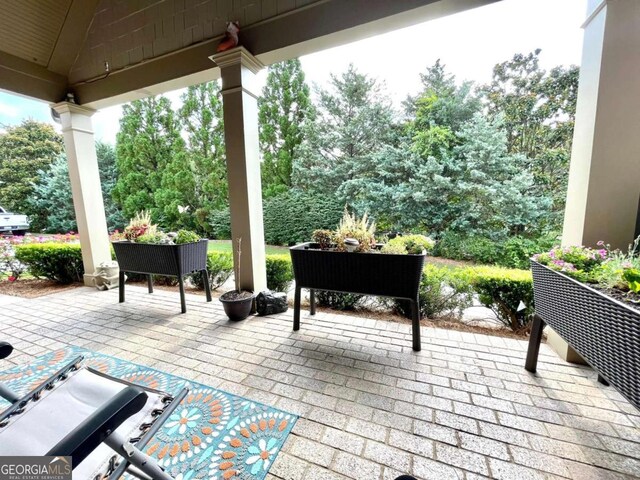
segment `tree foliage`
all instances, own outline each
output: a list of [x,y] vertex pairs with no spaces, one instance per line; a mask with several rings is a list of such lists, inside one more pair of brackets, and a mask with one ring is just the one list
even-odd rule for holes
[[362,170],[361,166],[366,157],[375,152],[391,140],[393,116],[389,100],[383,95],[381,86],[376,80],[358,72],[352,64],[341,75],[331,75],[330,89],[318,89],[317,118],[306,122],[304,133],[305,137],[294,165],[294,186],[308,191],[321,192],[335,192],[339,200],[343,202],[352,200],[343,188],[343,184],[358,177]]
[[[224,132],[221,95],[218,81],[213,81],[190,87],[182,96],[183,104],[179,111],[180,122],[186,134],[187,139],[186,154],[190,162],[190,167],[193,172],[193,191],[192,198],[188,199],[190,208],[188,215],[194,216],[198,229],[206,233],[211,233],[207,219],[212,212],[221,208],[228,204],[228,192],[227,173],[224,142]],[[182,162],[187,162],[186,157]]]
[[541,190],[543,194],[553,199],[553,216],[549,218],[550,228],[559,228],[565,200],[568,177],[568,171],[577,99],[579,70],[576,66],[554,68],[548,72],[542,69],[539,64],[540,48],[526,55],[517,53],[512,59],[494,66],[492,82],[482,88],[488,101],[489,113],[494,116],[503,115],[509,152],[524,155],[527,160],[527,167],[534,176],[534,188]]
[[292,178],[293,160],[303,139],[303,131],[302,126],[307,119],[313,119],[313,109],[310,97],[310,90],[305,80],[299,59],[292,59],[272,65],[269,69],[266,83],[259,101],[259,109],[260,143],[263,160],[262,167],[262,175],[263,191],[266,197],[285,191],[292,185]]
[[[50,165],[48,170],[38,170],[38,179],[34,188],[34,194],[29,201],[32,211],[40,212],[42,216],[42,229],[47,233],[63,233],[78,230],[74,207],[67,160],[64,155],[60,155]],[[116,182],[118,174],[115,159],[115,151],[112,145],[101,142],[96,142],[96,149],[107,224],[110,230],[123,228],[125,222],[123,216],[111,197],[111,192]]]
[[[116,161],[119,172],[119,177],[113,191],[114,198],[126,217],[132,217],[137,212],[146,209],[150,210],[155,220],[164,219],[172,213],[171,208],[175,206],[176,199],[171,193],[160,191],[175,186],[169,184],[168,176],[176,170],[167,170],[175,156],[184,149],[184,142],[180,136],[180,128],[170,102],[166,97],[159,96],[134,101],[123,106],[123,115],[120,121],[120,129],[116,138]],[[163,187],[163,177],[167,178]]]
[[38,180],[38,171],[47,169],[63,150],[62,137],[49,125],[30,119],[26,119],[19,125],[7,127],[5,132],[0,135],[0,203],[4,208],[32,216],[32,228],[37,229],[42,227],[43,217],[37,210],[33,210],[29,200],[33,196],[35,185]]

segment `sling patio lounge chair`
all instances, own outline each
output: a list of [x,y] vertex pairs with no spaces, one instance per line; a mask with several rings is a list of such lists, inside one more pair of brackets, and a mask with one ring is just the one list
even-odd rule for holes
[[[9,402],[10,406],[0,413],[0,456],[71,456],[74,479],[117,479],[125,472],[140,479],[168,480],[172,478],[150,457],[143,452],[144,447],[181,402],[189,390],[184,387],[175,397],[159,391],[134,385],[106,375],[83,365],[83,357],[79,356],[21,397],[0,382],[0,396]],[[14,348],[8,343],[0,341],[0,359],[8,357]]]

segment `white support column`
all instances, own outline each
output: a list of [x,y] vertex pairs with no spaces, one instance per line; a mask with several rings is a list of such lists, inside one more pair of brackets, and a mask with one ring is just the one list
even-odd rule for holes
[[255,74],[265,66],[241,46],[209,57],[221,70],[226,156],[228,175],[231,222],[234,256],[234,264],[238,265],[237,250],[237,242],[241,237],[240,285],[242,289],[258,292],[266,288],[266,268],[259,151],[257,91],[255,83]]
[[593,246],[601,239],[614,247],[624,249],[633,241],[636,227],[640,190],[640,0],[590,0],[588,16],[584,26],[584,40],[572,153],[563,234],[563,244]]
[[82,254],[85,273],[84,278],[85,285],[93,286],[95,269],[100,263],[111,260],[110,247],[97,158],[91,117],[96,111],[71,103],[63,102],[51,106],[60,114],[73,197],[74,206],[82,250]]

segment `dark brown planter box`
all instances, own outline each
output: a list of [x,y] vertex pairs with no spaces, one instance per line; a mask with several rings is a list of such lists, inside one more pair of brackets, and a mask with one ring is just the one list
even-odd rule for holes
[[622,303],[591,287],[536,262],[531,261],[534,286],[535,314],[527,359],[526,369],[535,372],[542,330],[546,323],[550,326],[599,373],[600,379],[611,384],[635,407],[640,409],[640,312]]
[[211,301],[211,293],[208,281],[207,264],[207,254],[208,240],[204,239],[196,242],[175,245],[153,244],[143,244],[126,241],[118,241],[112,243],[120,269],[120,279],[119,284],[120,302],[124,302],[124,276],[126,272],[144,274],[148,276],[149,293],[153,293],[152,275],[174,276],[178,278],[180,288],[182,313],[186,313],[186,305],[184,291],[184,276],[196,272],[202,272],[207,296],[207,302]]
[[322,290],[405,299],[411,302],[413,331],[413,350],[420,351],[419,304],[419,288],[426,255],[407,255],[375,253],[355,253],[320,250],[318,244],[305,243],[290,248],[295,280],[294,331],[300,329],[300,304],[301,288],[311,289],[311,315],[315,313],[315,299],[314,290]]

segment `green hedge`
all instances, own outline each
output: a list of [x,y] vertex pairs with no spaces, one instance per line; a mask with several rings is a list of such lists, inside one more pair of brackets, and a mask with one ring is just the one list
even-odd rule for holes
[[264,200],[264,223],[266,243],[274,245],[289,245],[309,241],[314,230],[319,229],[334,229],[342,217],[344,209],[344,205],[337,201],[332,194],[314,195],[296,191],[291,191],[284,194]]
[[293,274],[291,258],[288,254],[266,255],[267,288],[274,291],[283,292],[287,292],[294,278]]
[[[265,240],[267,244],[276,245],[292,245],[303,242],[310,241],[313,231],[317,229],[334,229],[342,217],[344,206],[331,195],[308,194],[300,191],[294,190],[263,200],[263,212]],[[212,212],[208,218],[209,224],[212,236],[216,239],[227,239],[231,238],[230,215],[228,207]]]
[[37,278],[46,278],[64,284],[82,281],[84,272],[82,260],[81,248],[79,244],[60,243],[36,243],[32,244],[17,245],[15,248],[15,255],[16,259],[26,265],[30,273]]
[[[266,255],[267,288],[276,291],[282,291],[287,292],[293,279],[293,272],[290,256],[283,254],[276,255]],[[233,273],[233,255],[228,252],[208,252],[207,263],[207,267],[209,274],[209,279],[212,290],[216,290],[230,278]],[[200,289],[204,289],[204,283],[201,273],[192,274],[192,281],[195,286]]]
[[551,234],[534,239],[520,236],[515,236],[500,240],[496,240],[483,237],[465,237],[452,233],[446,233],[437,242],[433,252],[434,256],[458,260],[463,260],[486,265],[496,265],[509,268],[529,269],[529,258],[537,253],[547,251],[557,243],[557,235]]
[[[210,286],[212,290],[216,290],[230,278],[233,273],[233,257],[231,253],[227,252],[217,252],[213,251],[207,253],[207,266]],[[194,273],[191,278],[194,285],[198,288],[204,290],[204,280],[201,273]]]
[[[533,282],[531,272],[527,270],[511,269],[496,267],[481,266],[468,269],[473,287],[483,305],[493,310],[500,321],[506,326],[515,331],[523,330],[528,326],[534,305],[533,290]],[[526,306],[525,310],[518,315],[518,308],[521,302]]]

